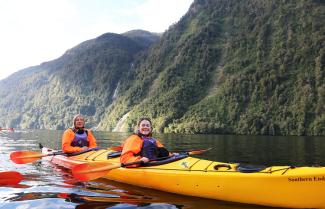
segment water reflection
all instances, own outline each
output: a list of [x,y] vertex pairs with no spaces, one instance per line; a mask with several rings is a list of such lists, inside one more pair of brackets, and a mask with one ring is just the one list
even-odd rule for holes
[[[54,165],[50,162],[51,158],[43,159],[34,163],[17,165],[9,161],[9,152],[20,150],[28,150],[39,151],[38,143],[56,149],[60,149],[62,131],[47,131],[18,131],[11,133],[0,134],[0,139],[2,143],[0,147],[0,170],[16,170],[24,174],[24,180],[18,185],[14,187],[0,187],[0,208],[16,209],[61,208],[94,208],[98,209],[109,208],[201,208],[235,209],[244,208],[250,209],[267,208],[265,207],[219,201],[185,196],[132,186],[102,179],[95,181],[84,183],[76,181],[71,175],[70,171]],[[157,134],[157,136],[168,149],[179,152],[213,147],[213,149],[197,157],[224,162],[240,162],[269,165],[324,165],[325,153],[325,137],[276,137],[254,136],[208,135]],[[130,133],[123,133],[94,132],[99,144],[102,147],[118,146]]]

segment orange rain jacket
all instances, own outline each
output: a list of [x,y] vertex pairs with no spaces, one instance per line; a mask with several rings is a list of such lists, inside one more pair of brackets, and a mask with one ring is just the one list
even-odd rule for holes
[[[72,129],[68,128],[63,134],[62,139],[62,151],[66,153],[71,153],[83,151],[81,147],[75,147],[71,146],[71,144],[74,138],[75,138],[75,134]],[[97,147],[96,139],[95,138],[91,132],[91,131],[87,129],[85,129],[85,131],[87,130],[88,134],[87,133],[87,138],[89,146],[89,148],[93,148]]]
[[[124,143],[122,153],[120,157],[120,162],[124,164],[127,163],[138,161],[141,159],[140,153],[143,145],[143,140],[138,135],[134,134],[133,134],[126,139]],[[156,142],[158,147],[163,147],[163,146],[157,139]],[[133,166],[131,167],[135,167],[137,166]]]

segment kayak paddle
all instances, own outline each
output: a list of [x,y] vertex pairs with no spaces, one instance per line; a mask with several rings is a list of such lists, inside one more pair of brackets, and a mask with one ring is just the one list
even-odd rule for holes
[[20,172],[14,171],[3,171],[5,172],[0,172],[0,184],[1,186],[6,185],[14,185],[19,183],[23,178],[22,174],[18,173]]
[[43,157],[57,155],[62,155],[66,154],[62,152],[61,151],[47,154],[43,154],[39,152],[31,151],[15,151],[10,154],[10,158],[14,163],[19,164],[24,164],[33,162],[42,158]]
[[188,155],[196,155],[201,154],[212,149],[213,148],[208,148],[206,149],[201,149],[184,152]]
[[[17,164],[22,164],[31,163],[42,158],[42,157],[58,155],[70,155],[61,151],[53,152],[54,153],[43,154],[39,152],[33,151],[15,151],[10,154],[10,159]],[[123,147],[119,146],[115,146],[117,147],[107,148],[116,151],[122,151]],[[90,151],[92,150],[88,150],[86,151]]]
[[[132,165],[136,165],[141,164],[144,162],[142,161],[137,161],[129,163],[122,164],[124,163],[103,162],[90,162],[79,164],[76,165],[72,167],[72,173],[75,178],[81,181],[87,181],[96,179],[101,177],[107,174],[110,170],[122,167],[126,167]],[[193,155],[200,154],[207,151],[211,149],[211,148],[207,149],[195,150],[187,152],[185,153],[188,155]]]

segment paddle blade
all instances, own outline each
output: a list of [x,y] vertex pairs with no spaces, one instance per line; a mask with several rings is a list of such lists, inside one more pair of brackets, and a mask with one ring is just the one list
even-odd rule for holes
[[88,162],[90,163],[85,163],[76,165],[72,167],[72,173],[75,178],[81,181],[88,181],[92,180],[105,176],[110,170],[121,167],[121,164],[119,163],[98,162]]
[[19,164],[24,164],[33,162],[40,159],[43,155],[42,154],[38,152],[28,151],[15,151],[10,154],[10,158],[14,163]]
[[13,171],[6,171],[4,172],[0,172],[0,184],[1,186],[6,185],[14,185],[19,183],[23,178],[23,177],[19,172]]
[[212,149],[213,148],[210,148],[206,149],[194,150],[187,152],[189,156],[190,155],[194,155],[201,154],[207,151]]

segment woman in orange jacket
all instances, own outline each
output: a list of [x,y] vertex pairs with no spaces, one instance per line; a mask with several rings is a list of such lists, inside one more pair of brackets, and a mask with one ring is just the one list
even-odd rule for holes
[[96,139],[95,138],[89,129],[85,129],[84,125],[85,125],[84,117],[82,115],[78,114],[73,119],[73,128],[70,128],[66,130],[63,134],[62,139],[62,151],[66,153],[72,153],[85,151],[89,149],[97,147]]
[[169,156],[169,153],[158,140],[152,137],[152,124],[150,118],[141,118],[138,124],[138,129],[137,133],[132,135],[128,137],[124,143],[122,153],[120,157],[120,162],[124,164],[137,161],[141,161],[145,163],[163,157]]

